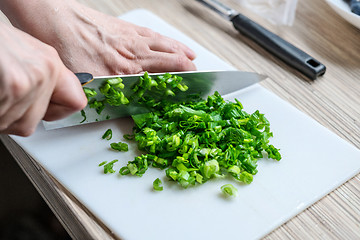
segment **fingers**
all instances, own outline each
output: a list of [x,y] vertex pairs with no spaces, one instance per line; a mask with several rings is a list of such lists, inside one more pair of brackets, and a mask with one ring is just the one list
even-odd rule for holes
[[[11,120],[11,125],[1,132],[7,134],[12,134],[26,137],[31,135],[35,130],[38,124],[44,115],[46,111],[48,104],[49,94],[45,94],[39,95],[35,101],[30,100],[31,104],[27,104],[28,108],[24,108],[24,105],[22,101],[16,106],[10,110],[9,115],[13,117],[6,120]],[[14,116],[13,112],[17,112],[17,109],[23,110]]]
[[[24,98],[17,102],[8,109],[0,118],[0,124],[1,122],[0,130],[8,129],[13,123],[20,120],[28,110],[32,104],[32,97],[29,97],[25,96]],[[39,118],[41,119],[41,115]]]
[[[51,92],[44,91],[44,85],[42,80],[41,74],[37,75],[38,71],[37,67],[31,68],[34,70],[31,75],[27,75],[26,71],[22,71],[26,68],[28,69],[23,62],[22,68],[18,68],[14,63],[11,68],[18,69],[17,73],[4,71],[3,77],[1,80],[3,84],[5,92],[2,91],[3,101],[0,106],[4,111],[1,111],[0,120],[0,133],[13,134],[24,136],[30,135],[34,130],[37,124],[41,119],[47,107],[48,101],[41,102],[45,98],[49,98]],[[32,108],[37,112],[33,112]]]
[[65,67],[55,49],[24,33],[14,28],[6,27],[0,27],[0,44],[0,85],[0,133],[28,136],[34,132],[37,125],[44,116],[51,120],[59,119],[68,115],[85,107],[87,100],[79,82],[73,73]]
[[141,65],[144,71],[153,72],[181,71],[189,71],[196,70],[195,64],[191,61],[196,58],[196,54],[187,46],[175,40],[155,32],[148,28],[138,27],[137,31],[142,40],[146,43],[150,51],[142,60]]
[[86,106],[87,101],[80,84],[75,75],[64,67],[63,66],[64,72],[60,72],[59,78],[54,79],[58,81],[53,93],[51,89],[40,89],[37,94],[37,89],[33,89],[34,93],[30,93],[15,104],[0,118],[0,122],[2,125],[0,133],[20,135],[21,136],[29,136],[34,132],[38,123],[43,119],[49,121],[61,119],[73,113],[82,109]]
[[[46,113],[43,119],[43,120],[48,121],[53,121],[61,119],[66,117],[76,112],[73,108],[68,107],[54,103],[52,103],[50,102]],[[82,109],[78,110],[79,111]]]
[[143,67],[144,71],[153,72],[167,72],[188,71],[192,71],[196,70],[196,67],[194,63],[184,55],[178,55],[169,53],[159,52],[152,52],[147,58],[143,59],[141,64]]
[[150,37],[146,37],[145,40],[149,46],[151,50],[160,52],[171,53],[183,54],[188,58],[193,61],[196,57],[195,53],[189,48],[185,45],[175,40],[161,35],[156,33],[155,33]]
[[87,100],[79,81],[73,73],[66,69],[65,70],[61,77],[57,83],[53,93],[51,97],[49,106],[45,115],[43,119],[47,121],[52,121],[60,119],[66,117],[75,112],[82,110],[87,104]]
[[[147,29],[146,31],[141,33],[143,35],[134,36],[128,39],[126,43],[118,41],[116,45],[114,46],[119,54],[119,56],[113,59],[118,63],[116,65],[122,68],[122,72],[128,73],[135,73],[147,71],[150,72],[162,72],[191,71],[196,70],[196,67],[192,60],[195,58],[195,53],[183,44],[173,39],[166,37]],[[124,55],[136,56],[133,58],[128,58]],[[132,72],[132,70],[137,70],[136,72]],[[124,54],[127,52],[132,54]]]

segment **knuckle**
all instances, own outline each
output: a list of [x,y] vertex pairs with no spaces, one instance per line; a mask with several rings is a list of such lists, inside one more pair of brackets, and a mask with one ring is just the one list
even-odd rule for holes
[[118,71],[124,74],[134,74],[138,73],[142,71],[142,69],[140,65],[134,62],[129,62],[129,60],[126,64],[122,65],[121,69],[118,69]]
[[8,127],[8,125],[4,123],[0,123],[0,132],[1,132],[5,131]]
[[[0,117],[4,116],[6,113],[8,109],[6,108],[6,104],[4,104],[0,103]],[[3,101],[5,101],[3,102],[7,101],[6,97]],[[0,125],[0,129],[1,131],[1,127]],[[1,126],[1,122],[0,124]]]
[[59,55],[56,49],[53,47],[49,45],[46,45],[45,43],[44,47],[46,51],[46,55],[50,57],[59,57]]
[[15,134],[19,136],[26,137],[30,136],[31,135],[35,132],[35,127],[21,127],[17,129],[15,130],[17,131],[14,131]]
[[140,28],[141,34],[141,35],[149,37],[152,37],[155,33],[154,31],[149,28],[143,27]]
[[160,33],[152,31],[152,33],[151,37],[156,40],[158,40],[162,38],[162,35]]
[[151,52],[149,51],[151,51],[149,46],[146,42],[142,41],[140,41],[137,39],[133,39],[132,46],[130,49],[132,52],[136,57],[141,59],[145,56]]
[[34,71],[37,71],[38,73],[39,78],[42,79],[48,74],[50,74],[56,72],[57,67],[60,60],[60,58],[57,51],[53,47],[46,45],[45,46],[45,52],[44,50],[42,57],[41,55],[42,62],[41,64],[34,66]]
[[35,125],[28,122],[23,119],[21,120],[20,120],[11,125],[10,129],[9,127],[9,132],[12,134],[19,135],[17,136],[27,137],[31,135],[35,132],[36,128],[37,125],[35,123]]
[[31,135],[35,132],[36,126],[29,126],[26,122],[18,121],[8,125],[10,124],[4,123],[0,123],[0,133],[8,134],[19,135],[17,136],[27,137]]
[[[31,90],[31,84],[29,80],[25,76],[24,78],[19,77],[13,77],[10,83],[9,90],[9,91],[14,101],[18,101],[27,95]],[[25,78],[25,81],[24,79]]]
[[129,73],[130,74],[136,74],[142,71],[142,68],[140,64],[139,65],[137,60],[135,63],[135,61],[133,62],[128,62],[128,65],[127,70]]
[[177,68],[180,70],[186,70],[190,69],[191,63],[191,62],[186,56],[182,55],[178,55],[176,60]]
[[179,50],[179,46],[175,41],[171,41],[170,46],[171,51],[174,52],[178,52]]

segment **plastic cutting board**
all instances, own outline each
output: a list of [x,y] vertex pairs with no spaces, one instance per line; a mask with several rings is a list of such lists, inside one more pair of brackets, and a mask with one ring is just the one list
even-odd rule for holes
[[[118,170],[140,153],[134,143],[129,145],[130,151],[126,153],[119,153],[109,150],[109,142],[100,138],[109,127],[113,130],[113,141],[124,141],[123,134],[130,133],[133,125],[132,121],[128,118],[48,131],[40,124],[35,134],[28,138],[12,137],[16,142],[45,168],[97,217],[122,239],[174,239],[256,239],[265,235],[312,204],[360,171],[360,151],[315,121],[258,84],[224,97],[230,100],[237,98],[243,103],[246,111],[252,112],[258,108],[269,119],[274,136],[270,142],[281,149],[283,159],[279,162],[268,160],[259,160],[258,172],[251,185],[242,185],[230,179],[222,179],[210,181],[203,185],[185,190],[172,182],[167,181],[163,171],[151,169],[141,178],[114,174],[104,175],[98,164],[103,161],[120,160],[114,167]],[[195,62],[199,70],[225,70],[234,68],[147,10],[139,9],[126,13],[121,18],[153,29],[165,35],[173,37],[191,47],[198,56]],[[239,189],[239,196],[230,200],[222,197],[220,187],[226,183],[231,183]],[[153,192],[152,183],[158,176],[164,183],[164,190],[160,192]]]

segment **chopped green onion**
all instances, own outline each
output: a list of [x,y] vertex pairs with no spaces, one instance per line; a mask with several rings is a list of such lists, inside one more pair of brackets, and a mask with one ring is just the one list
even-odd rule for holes
[[222,186],[221,189],[223,193],[227,196],[236,197],[238,194],[238,190],[231,184],[226,184]]
[[122,151],[128,151],[128,144],[120,142],[116,143],[111,143],[110,146],[113,150]]
[[109,173],[113,173],[116,171],[113,169],[114,163],[118,162],[118,160],[114,160],[108,163],[105,163],[108,161],[105,161],[98,165],[100,166],[104,166],[104,172],[105,174]]
[[[257,161],[263,157],[267,157],[278,161],[282,158],[279,149],[270,144],[270,138],[274,136],[270,129],[270,123],[260,111],[249,113],[245,111],[241,102],[237,99],[233,102],[224,100],[218,92],[203,99],[196,95],[188,94],[188,98],[180,102],[172,101],[179,94],[189,89],[183,82],[181,77],[167,73],[159,76],[150,76],[147,72],[131,87],[132,91],[126,96],[122,91],[125,86],[120,78],[107,79],[99,89],[100,95],[96,100],[93,95],[89,93],[89,106],[95,109],[100,114],[105,105],[116,106],[130,103],[135,103],[152,110],[148,112],[131,116],[135,124],[132,134],[123,135],[125,139],[136,141],[139,149],[145,153],[128,162],[119,172],[122,175],[133,174],[141,177],[147,170],[149,165],[157,168],[164,169],[168,178],[185,188],[198,184],[202,184],[211,179],[229,175],[238,181],[249,184],[253,181],[253,177],[257,172]],[[230,183],[222,187],[222,191],[230,196],[235,195],[237,191]],[[111,148],[120,151],[128,151],[127,143],[111,143]]]
[[129,163],[127,166],[128,169],[132,175],[135,175],[138,171],[138,169],[136,165],[137,164]]
[[102,139],[111,140],[112,136],[112,130],[111,129],[107,129],[105,133],[103,134]]
[[242,172],[240,175],[239,180],[245,183],[246,184],[250,184],[253,180],[253,175],[247,172]]
[[124,84],[122,83],[122,79],[118,77],[113,79],[109,79],[108,78],[107,83],[110,85],[115,88],[123,89],[124,88]]
[[91,98],[95,97],[97,94],[97,92],[93,89],[87,87],[83,87],[83,90],[88,100]]
[[130,171],[127,166],[125,166],[121,168],[119,172],[121,175],[126,175],[130,173]]
[[211,178],[214,174],[219,172],[220,169],[219,164],[217,160],[213,159],[214,160],[207,161],[203,166],[202,170],[203,176],[207,179]]
[[100,115],[104,108],[105,108],[105,104],[104,101],[98,101],[94,99],[93,99],[89,101],[89,106],[90,108],[94,108],[99,115]]
[[81,123],[85,122],[87,118],[86,115],[85,111],[83,110],[81,110],[81,115],[83,118],[83,120],[79,123]]
[[154,179],[153,185],[153,189],[156,191],[162,191],[163,189],[162,182],[158,177],[155,181]]
[[102,166],[108,162],[106,161],[104,161],[102,162],[97,166]]
[[133,140],[134,139],[134,135],[126,134],[122,136],[127,140]]

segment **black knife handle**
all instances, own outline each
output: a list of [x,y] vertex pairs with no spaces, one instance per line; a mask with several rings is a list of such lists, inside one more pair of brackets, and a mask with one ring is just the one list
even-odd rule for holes
[[92,74],[84,72],[79,72],[81,73],[75,73],[76,78],[77,77],[81,84],[83,86],[89,83],[94,79]]
[[264,48],[282,60],[289,65],[293,67],[298,70],[306,76],[313,80],[325,73],[326,67],[320,62],[301,50],[294,46],[277,35],[269,31],[240,13],[231,19],[231,20],[235,28],[241,33],[246,36],[250,38]]

